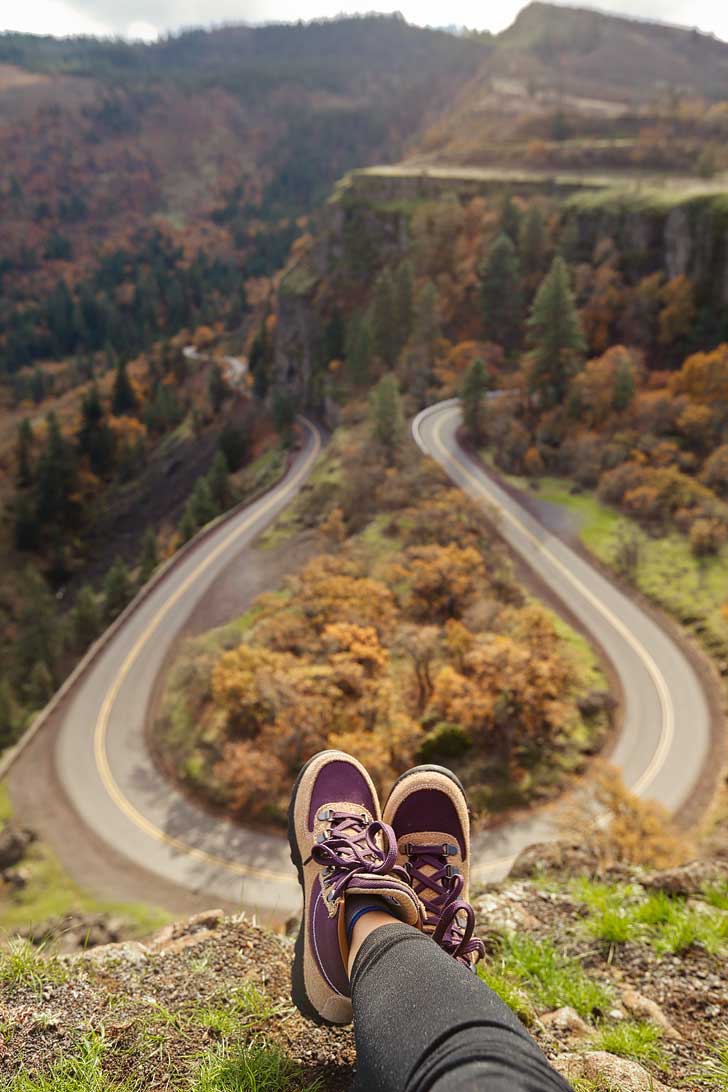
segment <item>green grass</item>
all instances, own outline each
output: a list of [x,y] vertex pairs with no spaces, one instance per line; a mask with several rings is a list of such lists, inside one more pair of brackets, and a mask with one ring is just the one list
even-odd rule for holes
[[710,1054],[701,1067],[699,1072],[695,1075],[698,1080],[721,1092],[728,1092],[728,1038],[715,1045]]
[[135,1086],[125,1081],[120,1083],[112,1080],[105,1075],[102,1068],[102,1061],[106,1047],[102,1034],[92,1032],[84,1037],[75,1053],[58,1059],[46,1075],[29,1074],[25,1069],[17,1073],[6,1087],[5,1092],[136,1092]]
[[[129,926],[129,935],[138,937],[149,934],[172,920],[172,916],[162,909],[141,903],[125,903],[100,900],[78,886],[65,871],[50,848],[39,841],[30,846],[23,864],[29,875],[26,886],[18,890],[4,889],[0,894],[0,933],[10,934],[38,923],[73,912],[93,914],[107,913],[120,918]],[[6,787],[0,785],[0,825],[12,818],[12,807]]]
[[625,1021],[599,1028],[590,1041],[591,1048],[634,1060],[642,1064],[649,1064],[661,1069],[666,1069],[667,1056],[662,1046],[663,1030],[656,1026],[645,1022]]
[[569,1005],[584,1017],[607,1010],[611,1002],[611,995],[607,988],[586,974],[577,960],[565,956],[548,940],[538,941],[527,935],[511,934],[502,939],[500,950],[487,965],[479,965],[479,974],[508,1004],[514,997],[521,1012],[528,1013],[530,1007],[538,1011],[545,1011]]
[[44,957],[40,950],[22,938],[13,938],[5,948],[0,949],[0,981],[4,986],[31,990],[40,995],[44,986],[53,983],[59,984],[67,979],[67,969],[54,957]]
[[223,1045],[208,1054],[203,1061],[197,1078],[191,1086],[192,1092],[312,1092],[321,1087],[319,1081],[313,1083],[306,1081],[301,1067],[279,1049],[261,1042],[243,1046],[230,1047]]
[[245,1026],[261,1023],[279,1013],[279,1009],[275,1007],[267,996],[251,983],[245,983],[220,1005],[207,1006],[193,1013],[192,1020],[196,1024],[207,1029],[219,1037],[225,1039],[240,1035]]
[[582,878],[572,881],[570,888],[572,895],[588,907],[589,913],[584,922],[584,928],[592,936],[611,945],[631,941],[647,943],[658,953],[679,954],[696,943],[712,954],[728,953],[728,915],[719,907],[709,907],[704,910],[689,907],[684,898],[670,896],[662,892],[643,894],[632,885],[605,885]]
[[[653,538],[635,522],[599,500],[592,492],[571,493],[572,483],[564,478],[544,477],[538,481],[538,497],[568,510],[573,516],[581,541],[604,565],[619,571],[619,551],[625,541],[635,542],[637,547],[637,566],[628,577],[643,594],[675,617],[678,622],[693,629],[709,653],[723,658],[728,655],[728,621],[721,611],[728,595],[725,578],[728,567],[728,544],[715,557],[697,558],[692,554],[688,538],[676,532]],[[510,479],[521,488],[529,487],[525,479]]]

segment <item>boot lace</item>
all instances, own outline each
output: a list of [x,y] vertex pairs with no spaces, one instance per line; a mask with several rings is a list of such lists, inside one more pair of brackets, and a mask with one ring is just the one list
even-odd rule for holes
[[[424,924],[424,928],[442,948],[459,962],[471,968],[475,962],[484,957],[485,949],[483,942],[474,936],[475,916],[471,904],[461,897],[465,879],[460,871],[448,863],[448,857],[457,853],[457,846],[445,842],[438,845],[416,845],[408,842],[401,847],[401,851],[408,859],[406,867],[414,890],[427,911]],[[471,958],[473,954],[477,955],[474,962]]]
[[321,877],[325,900],[332,907],[343,897],[353,877],[360,873],[394,876],[409,885],[409,877],[405,868],[396,864],[397,852],[397,840],[392,827],[378,820],[370,821],[366,814],[326,808],[319,812],[317,818],[328,823],[328,830],[319,834],[317,843],[313,846],[310,859],[323,866]]

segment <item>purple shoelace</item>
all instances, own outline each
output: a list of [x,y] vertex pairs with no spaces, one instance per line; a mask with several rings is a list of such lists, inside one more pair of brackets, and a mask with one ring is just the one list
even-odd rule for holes
[[446,842],[436,845],[403,844],[400,851],[408,857],[407,869],[414,890],[427,910],[424,928],[442,948],[460,962],[469,967],[473,966],[472,955],[476,953],[478,960],[485,955],[484,943],[474,935],[475,917],[471,904],[460,897],[465,883],[461,872],[448,863],[448,857],[458,853],[455,845]]
[[[312,848],[311,859],[323,866],[322,881],[327,902],[333,905],[344,895],[351,879],[359,873],[394,876],[409,885],[409,875],[403,867],[396,864],[397,852],[397,840],[392,828],[380,821],[369,821],[366,814],[326,808],[319,812],[317,818],[330,824],[327,833],[319,835],[319,841]],[[378,843],[377,838],[381,833],[383,849]]]

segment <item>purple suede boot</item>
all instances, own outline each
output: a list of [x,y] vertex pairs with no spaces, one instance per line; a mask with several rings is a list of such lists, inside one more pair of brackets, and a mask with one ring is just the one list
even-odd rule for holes
[[397,864],[397,845],[393,830],[381,821],[380,806],[374,786],[364,767],[352,756],[330,749],[314,756],[302,769],[293,789],[289,812],[289,843],[303,892],[303,915],[295,950],[292,977],[292,1000],[302,1014],[319,1024],[347,1024],[352,1018],[348,970],[349,945],[347,941],[344,908],[345,895],[360,895],[383,900],[387,910],[404,923],[422,927],[423,907],[412,889],[406,869]]
[[394,829],[398,845],[398,862],[406,868],[414,890],[427,910],[423,930],[459,962],[471,970],[484,954],[484,945],[474,934],[474,912],[469,902],[470,838],[468,806],[464,790],[458,778],[450,770],[434,765],[422,765],[407,771],[394,785],[385,806],[384,821]]

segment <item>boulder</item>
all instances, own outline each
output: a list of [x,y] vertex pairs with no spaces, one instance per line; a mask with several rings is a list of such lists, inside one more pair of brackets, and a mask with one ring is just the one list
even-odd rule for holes
[[636,1062],[602,1051],[591,1051],[576,1053],[565,1053],[558,1056],[553,1063],[555,1068],[570,1081],[577,1080],[594,1081],[600,1089],[611,1092],[672,1092],[669,1088],[650,1074],[646,1069]]

